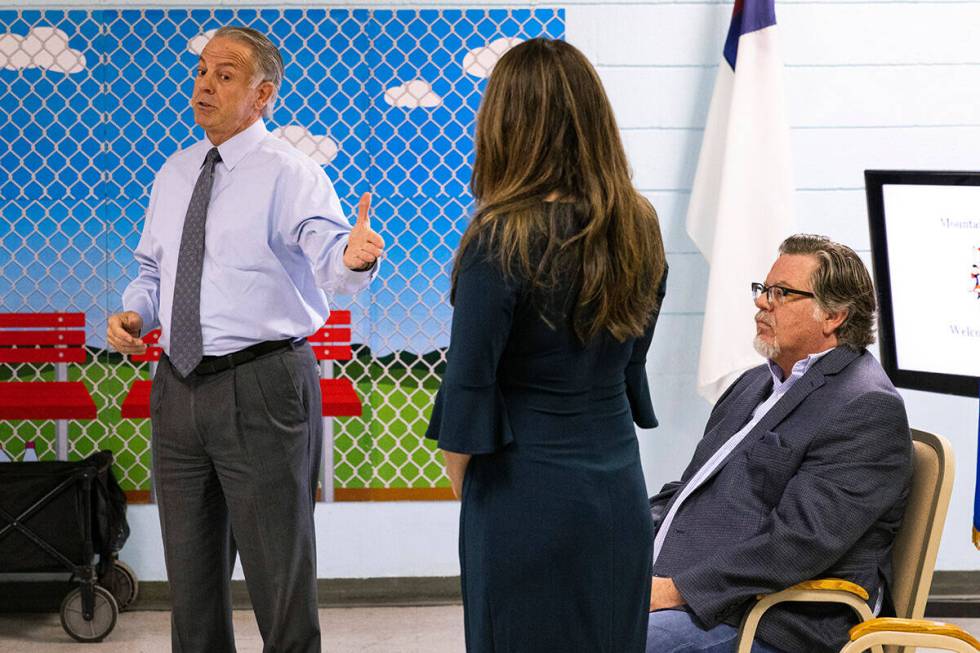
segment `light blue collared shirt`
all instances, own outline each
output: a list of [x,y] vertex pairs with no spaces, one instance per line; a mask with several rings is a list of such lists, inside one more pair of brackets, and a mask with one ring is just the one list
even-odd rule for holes
[[[223,355],[263,341],[307,337],[323,325],[329,313],[328,294],[351,294],[367,286],[379,267],[363,272],[350,271],[342,261],[351,226],[328,177],[319,165],[288,143],[270,135],[261,119],[217,147],[222,159],[216,166],[206,225],[201,291],[201,319],[204,355]],[[135,252],[140,272],[123,293],[123,308],[137,312],[143,320],[143,334],[162,326],[161,346],[169,353],[169,327],[182,228],[190,198],[211,143],[207,138],[169,157],[154,181],[141,239]]]
[[772,393],[754,409],[751,419],[745,426],[730,438],[715,453],[691,478],[681,491],[662,521],[654,541],[653,562],[656,562],[674,517],[685,500],[704,483],[765,415],[818,360],[834,349],[833,348],[811,355],[795,363],[788,377],[783,381],[782,371],[772,360],[768,361],[769,369],[773,379]]

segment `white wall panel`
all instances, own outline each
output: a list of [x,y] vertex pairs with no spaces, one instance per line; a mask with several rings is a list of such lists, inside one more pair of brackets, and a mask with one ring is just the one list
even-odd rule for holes
[[658,215],[665,248],[668,253],[696,253],[698,250],[687,234],[685,224],[687,211],[690,195],[688,191],[663,191],[659,192],[644,192],[644,196],[652,203]]
[[647,367],[654,373],[694,374],[697,370],[697,364],[703,320],[703,314],[677,314],[663,313],[658,321],[653,342],[647,356]]
[[687,465],[702,434],[712,407],[697,395],[695,374],[671,374],[656,370],[648,365],[653,403],[660,425],[657,429],[637,430],[643,467],[649,494],[656,493],[665,483],[678,479]]
[[619,128],[680,127],[703,128],[706,122],[708,108],[717,72],[717,66],[689,68],[671,67],[605,67],[599,66],[598,70],[615,112]]
[[[316,504],[315,525],[317,536],[317,577],[322,578],[353,578],[419,576],[453,576],[459,573],[457,553],[459,502],[371,502]],[[123,561],[131,565],[141,580],[154,581],[166,580],[157,505],[135,505],[128,508],[127,515],[132,533],[120,556]],[[243,579],[240,563],[235,568],[234,579]]]
[[792,146],[796,169],[797,188],[864,188],[863,170],[876,168],[901,169],[973,170],[980,167],[980,127],[935,127],[931,128],[908,128],[856,129],[838,128],[793,130]]
[[667,287],[667,294],[661,311],[665,314],[680,314],[703,313],[707,286],[708,267],[703,258],[698,254],[668,253],[667,258],[670,268]]
[[634,184],[643,191],[666,190],[689,190],[692,184],[703,133],[701,130],[680,130],[647,129],[643,130],[627,130],[622,132],[623,143],[634,173]]
[[870,242],[865,195],[864,189],[841,191],[796,191],[796,202],[799,228],[801,232],[823,234],[856,250],[870,250]]
[[980,55],[976,42],[980,25],[980,4],[972,2],[949,4],[926,2],[911,2],[882,5],[873,3],[845,4],[815,2],[806,4],[778,5],[777,16],[784,35],[784,56],[787,64],[816,64],[850,66],[858,64],[949,63],[979,63]]
[[[863,126],[940,126],[980,124],[980,84],[974,83],[980,76],[980,65],[904,65],[900,66],[787,67],[784,74],[789,123],[794,127]],[[615,111],[619,126],[625,129],[648,128],[704,128],[718,66],[695,68],[651,66],[641,68],[599,66],[598,70]]]
[[[934,63],[980,63],[980,52],[975,46],[980,23],[980,4],[971,2],[953,3],[909,2],[888,4],[812,2],[778,4],[777,14],[783,45],[783,55],[787,64],[832,65]],[[597,27],[596,61],[602,65],[713,65],[718,63],[731,12],[730,5],[704,4],[660,4],[638,5],[608,5],[593,16]]]
[[720,59],[722,45],[731,15],[731,5],[695,4],[638,5],[610,5],[597,9],[590,9],[597,33],[596,60],[599,65],[666,65],[699,66],[717,64]]
[[862,126],[973,125],[980,124],[980,84],[975,83],[980,76],[980,65],[903,65],[890,66],[787,67],[785,77],[790,123],[794,126]]
[[[970,170],[980,168],[980,126],[911,128],[801,128],[792,130],[792,147],[797,189],[860,189],[864,187],[863,170],[872,168]],[[688,190],[693,180],[702,133],[698,130],[643,129],[623,131],[623,140],[633,168],[636,186],[644,190]]]
[[[865,193],[863,189],[843,190],[818,190],[796,190],[795,199],[799,231],[826,235],[857,250],[870,250]],[[657,210],[667,254],[682,253],[690,254],[699,252],[687,234],[685,227],[686,213],[690,196],[689,191],[662,191],[644,193]]]

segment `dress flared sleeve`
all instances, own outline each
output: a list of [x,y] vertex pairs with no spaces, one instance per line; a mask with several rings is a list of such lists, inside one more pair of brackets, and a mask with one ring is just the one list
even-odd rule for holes
[[644,334],[635,340],[632,354],[625,371],[626,391],[634,423],[642,428],[653,428],[659,425],[654,411],[645,362],[659,316],[660,308],[666,293],[667,271],[666,265],[659,285],[657,307]]
[[509,337],[518,293],[516,285],[505,277],[497,262],[489,259],[485,249],[474,243],[464,255],[458,275],[450,342],[445,373],[436,398],[426,437],[437,441],[440,449],[463,454],[485,454],[498,450],[514,440],[497,380],[498,364]]

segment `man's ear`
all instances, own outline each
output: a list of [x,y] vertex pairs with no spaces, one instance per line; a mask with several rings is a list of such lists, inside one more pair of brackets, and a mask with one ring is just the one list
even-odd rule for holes
[[262,81],[257,88],[258,94],[255,104],[255,108],[261,113],[265,107],[271,99],[274,91],[274,84],[270,81]]
[[848,311],[845,309],[833,312],[825,313],[821,322],[823,336],[828,337],[836,332],[846,319],[848,315]]

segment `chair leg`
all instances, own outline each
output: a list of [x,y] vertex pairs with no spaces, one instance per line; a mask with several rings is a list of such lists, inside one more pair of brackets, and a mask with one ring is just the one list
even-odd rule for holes
[[[334,503],[334,442],[333,421],[332,417],[324,416],[322,421],[323,431],[323,442],[321,466],[321,502]],[[320,378],[333,378],[333,362],[329,360],[321,360],[319,364],[320,372]]]
[[[56,454],[57,460],[64,461],[68,460],[68,425],[67,420],[56,420]],[[67,365],[63,363],[57,363],[55,366],[55,380],[59,382],[68,382],[68,372]]]
[[330,503],[334,501],[334,450],[333,417],[322,417],[323,429],[323,446],[321,466],[321,502],[325,502]]
[[56,456],[57,460],[64,461],[68,460],[68,421],[63,419],[55,420],[56,444]]
[[[149,487],[149,500],[151,504],[157,504],[156,488],[153,475],[152,447],[150,447],[150,464],[147,475]],[[156,373],[159,363],[155,361],[151,361],[149,364],[149,380],[152,382],[156,375]],[[151,425],[151,439],[152,437],[152,423]]]

